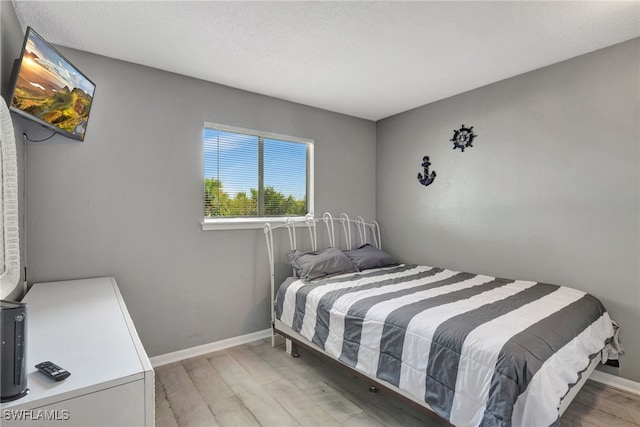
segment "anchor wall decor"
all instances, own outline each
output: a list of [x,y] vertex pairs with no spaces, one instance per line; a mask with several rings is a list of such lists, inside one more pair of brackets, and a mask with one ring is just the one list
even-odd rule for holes
[[472,143],[474,138],[478,136],[473,133],[473,126],[466,128],[463,123],[459,130],[454,130],[454,134],[450,141],[452,141],[454,145],[453,149],[460,148],[463,153],[466,147],[473,147]]
[[420,173],[418,173],[417,178],[421,185],[427,186],[431,184],[434,180],[436,176],[436,172],[432,171],[429,175],[429,167],[431,163],[429,161],[429,156],[424,156],[423,161],[421,166],[424,168],[424,176]]

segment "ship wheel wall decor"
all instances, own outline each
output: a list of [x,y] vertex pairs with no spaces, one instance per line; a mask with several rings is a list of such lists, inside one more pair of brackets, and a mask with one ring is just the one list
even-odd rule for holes
[[455,130],[452,138],[449,140],[453,142],[453,149],[460,148],[463,153],[466,147],[473,147],[472,142],[478,136],[473,133],[473,126],[467,128],[463,123],[459,130]]

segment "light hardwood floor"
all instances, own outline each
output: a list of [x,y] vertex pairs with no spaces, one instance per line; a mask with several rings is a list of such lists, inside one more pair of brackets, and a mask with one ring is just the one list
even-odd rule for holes
[[[428,426],[437,427],[449,425],[436,417],[427,415],[383,392],[375,393],[368,392],[369,385],[339,367],[300,348],[301,357],[295,359],[286,354],[282,345],[274,348],[265,340],[263,340],[156,368],[156,426],[293,426],[304,425],[327,426]],[[561,418],[561,426],[640,427],[640,397],[589,380]]]

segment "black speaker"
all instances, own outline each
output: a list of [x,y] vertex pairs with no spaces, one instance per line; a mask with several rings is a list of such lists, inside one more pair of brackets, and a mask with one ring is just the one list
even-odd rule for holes
[[27,306],[23,303],[1,300],[0,307],[0,401],[5,402],[15,400],[24,396],[28,393],[25,363],[26,350],[25,348],[26,338]]

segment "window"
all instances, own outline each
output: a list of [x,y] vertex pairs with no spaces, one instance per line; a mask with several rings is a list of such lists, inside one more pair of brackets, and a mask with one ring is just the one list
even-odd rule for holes
[[223,224],[225,228],[261,227],[266,219],[302,216],[313,212],[313,144],[312,140],[209,123],[205,123],[204,132],[204,218],[203,229],[220,228],[215,224]]

